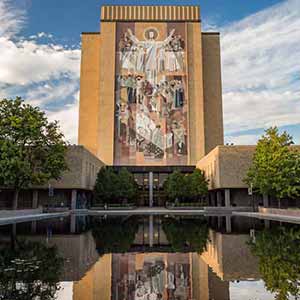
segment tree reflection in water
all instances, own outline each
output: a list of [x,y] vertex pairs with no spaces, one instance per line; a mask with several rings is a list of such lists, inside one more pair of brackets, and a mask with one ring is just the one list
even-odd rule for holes
[[250,246],[253,254],[259,258],[259,264],[260,272],[265,283],[267,289],[271,292],[276,294],[276,300],[288,300],[289,296],[300,297],[300,229],[296,227],[279,227],[271,230],[266,230],[257,234],[256,240],[250,242]]
[[59,280],[63,267],[63,259],[58,255],[56,247],[48,247],[42,243],[22,240],[18,240],[14,242],[14,246],[1,249],[0,256],[0,300],[4,299],[27,300],[27,299],[46,300],[54,299],[56,293],[59,289]]
[[134,241],[136,234],[138,230],[138,220],[133,217],[121,220],[120,218],[97,219],[93,219],[92,224],[92,233],[95,240],[97,250],[100,255],[108,253],[126,253],[130,248]]
[[173,251],[177,252],[181,252],[194,251],[200,254],[205,250],[208,238],[208,228],[207,221],[203,218],[193,218],[189,219],[185,218],[168,218],[163,220],[163,229],[171,246]]

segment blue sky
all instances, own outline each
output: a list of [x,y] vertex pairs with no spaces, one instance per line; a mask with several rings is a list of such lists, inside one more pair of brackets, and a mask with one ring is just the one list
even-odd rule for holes
[[[16,0],[16,4],[28,10],[29,19],[26,27],[23,33],[31,35],[37,32],[50,32],[57,37],[72,41],[79,41],[81,32],[86,31],[99,31],[99,22],[100,7],[103,5],[139,5],[142,1],[110,0],[105,1],[93,0],[84,1],[80,0],[34,0],[30,1]],[[250,1],[245,5],[245,0],[215,0],[193,1],[175,0],[173,1],[167,0],[154,1],[148,0],[141,3],[145,5],[201,5],[202,17],[203,20],[214,20],[220,24],[224,24],[241,19],[251,14],[277,3],[282,2],[278,0],[258,0]]]
[[[240,0],[166,1],[146,1],[142,3],[148,5],[163,4],[168,5],[177,4],[200,5],[203,31],[221,31],[223,95],[223,101],[225,136],[225,141],[237,144],[253,144],[267,127],[276,125],[292,134],[296,142],[300,144],[300,42],[300,0],[254,0],[250,1]],[[80,58],[80,33],[84,31],[99,31],[100,7],[105,4],[141,4],[141,1],[51,0],[0,0],[0,97],[13,97],[17,95],[23,96],[30,103],[41,106],[48,114],[50,119],[58,119],[66,136],[71,142],[76,143],[77,139],[79,84]]]

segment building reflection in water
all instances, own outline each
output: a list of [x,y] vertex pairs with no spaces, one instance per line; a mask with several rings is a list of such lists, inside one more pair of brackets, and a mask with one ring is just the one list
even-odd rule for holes
[[[18,225],[17,236],[30,240],[57,246],[59,254],[64,258],[64,270],[61,280],[68,296],[59,296],[58,300],[64,300],[72,294],[73,300],[154,300],[158,299],[177,300],[193,299],[198,300],[233,300],[240,299],[233,295],[238,290],[247,293],[247,289],[254,281],[255,287],[261,289],[261,295],[267,295],[262,283],[258,265],[258,259],[252,255],[248,244],[250,233],[255,228],[260,230],[264,224],[259,222],[255,224],[247,219],[230,219],[230,227],[226,218],[212,217],[207,219],[210,227],[208,231],[207,246],[201,254],[195,252],[188,248],[180,253],[172,253],[170,245],[164,232],[161,218],[151,216],[140,218],[134,242],[130,249],[124,253],[103,253],[97,252],[95,240],[87,220],[83,217],[76,219],[63,219],[56,222],[50,221],[43,221],[36,224]],[[5,241],[5,232],[1,236],[1,246]],[[266,296],[262,296],[260,300],[273,299]],[[59,295],[64,295],[63,291],[59,291]],[[32,233],[26,233],[26,228]]]

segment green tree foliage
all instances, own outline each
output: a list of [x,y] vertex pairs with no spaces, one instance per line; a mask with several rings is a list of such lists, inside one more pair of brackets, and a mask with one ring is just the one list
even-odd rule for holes
[[117,185],[116,187],[117,191],[117,195],[120,200],[123,200],[134,201],[137,194],[138,187],[136,182],[135,182],[133,174],[132,174],[125,168],[121,168],[121,169],[118,175]]
[[114,172],[112,167],[102,167],[98,173],[95,185],[94,190],[95,199],[96,203],[120,203],[128,201],[134,201],[137,194],[138,188],[133,176],[126,168],[121,168],[119,173]]
[[177,199],[180,200],[185,199],[183,198],[187,196],[187,183],[186,176],[182,173],[178,171],[174,171],[171,175],[169,175],[164,184],[164,190],[169,199],[173,201]]
[[261,194],[264,194],[276,197],[279,199],[287,198],[287,197],[291,198],[299,196],[300,188],[300,153],[290,148],[293,143],[292,137],[285,132],[281,134],[279,133],[277,127],[267,129],[265,134],[258,142],[254,156],[252,165],[248,172],[245,180],[249,185],[252,184],[254,189]]
[[34,299],[47,300],[54,299],[56,293],[59,289],[59,281],[63,268],[63,259],[58,255],[56,247],[48,247],[41,243],[21,240],[16,242],[16,247],[12,249],[11,247],[1,249],[0,258],[0,299],[6,299],[25,300]]
[[124,253],[128,252],[134,241],[136,234],[138,230],[138,223],[136,218],[131,217],[131,218],[123,220],[119,218],[97,219],[93,220],[92,228],[92,232],[96,245],[97,250],[100,255],[108,253]]
[[276,300],[288,300],[290,295],[295,297],[300,296],[300,251],[299,253],[300,245],[300,231],[299,227],[293,227],[289,228],[283,227],[279,227],[271,230],[266,230],[258,234],[255,241],[251,241],[250,245],[252,253],[259,258],[259,264],[260,272],[265,283],[267,289],[271,292],[276,294]]
[[169,199],[173,201],[177,199],[177,200],[181,201],[188,200],[193,201],[198,200],[203,197],[207,195],[208,191],[208,181],[205,177],[204,172],[196,168],[192,174],[183,174],[179,171],[175,171],[170,175],[168,177],[164,184],[164,190]]
[[0,185],[14,189],[15,193],[13,207],[17,209],[18,194],[21,189],[25,189],[33,185],[42,185],[51,179],[59,179],[63,171],[67,168],[65,157],[67,148],[57,122],[49,122],[44,112],[40,111],[39,108],[23,103],[25,102],[19,97],[14,100],[4,99],[0,101]]
[[117,196],[116,195],[116,188],[118,179],[116,175],[111,167],[103,167],[99,170],[94,188],[94,194],[96,203],[109,203],[114,200]]
[[200,254],[205,250],[208,238],[208,229],[207,222],[202,218],[186,219],[182,218],[178,219],[174,218],[170,218],[163,221],[163,229],[172,248],[173,252],[181,252],[194,251]]
[[198,169],[195,169],[193,173],[189,175],[188,175],[187,179],[190,195],[192,198],[196,198],[206,196],[208,193],[208,181],[205,176],[205,174],[202,170]]

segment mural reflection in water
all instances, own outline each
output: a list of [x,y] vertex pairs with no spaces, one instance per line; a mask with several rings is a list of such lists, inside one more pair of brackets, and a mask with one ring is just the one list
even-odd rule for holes
[[112,259],[113,272],[112,291],[112,299],[116,300],[121,299],[135,300],[152,299],[190,299],[191,292],[190,275],[190,254],[170,254],[155,253],[151,254],[129,254],[123,255],[117,254],[113,254]]

